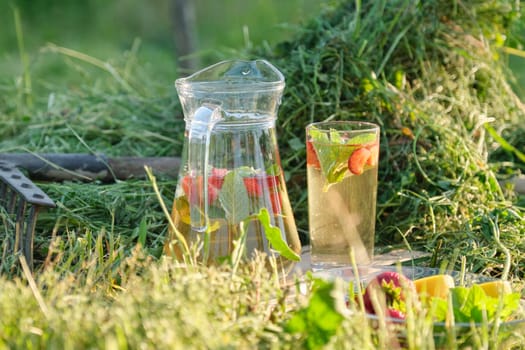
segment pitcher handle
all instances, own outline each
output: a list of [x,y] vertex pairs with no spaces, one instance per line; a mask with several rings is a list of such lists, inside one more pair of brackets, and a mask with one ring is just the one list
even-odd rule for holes
[[197,203],[190,203],[190,218],[192,229],[198,232],[205,232],[208,227],[208,173],[209,145],[211,132],[215,124],[222,119],[222,113],[219,106],[207,103],[197,109],[191,121],[188,137],[189,141],[188,157],[189,175],[192,179],[190,187],[189,199],[194,199]]

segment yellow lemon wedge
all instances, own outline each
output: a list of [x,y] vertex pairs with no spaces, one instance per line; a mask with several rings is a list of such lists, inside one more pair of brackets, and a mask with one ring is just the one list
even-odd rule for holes
[[491,281],[478,284],[478,286],[482,288],[486,294],[486,295],[497,298],[501,295],[504,295],[512,293],[512,290],[511,285],[509,281],[497,280],[493,281]]
[[454,280],[452,276],[444,274],[440,274],[421,278],[413,281],[417,292],[419,295],[429,297],[436,297],[446,299],[448,296],[450,288],[454,288],[455,286]]

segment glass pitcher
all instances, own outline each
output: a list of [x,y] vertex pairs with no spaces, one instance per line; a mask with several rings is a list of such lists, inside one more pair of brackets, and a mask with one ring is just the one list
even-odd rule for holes
[[[284,264],[287,260],[277,252],[268,239],[268,231],[275,233],[275,229],[263,224],[259,215],[263,208],[271,226],[278,228],[283,242],[298,256],[301,247],[292,210],[287,193],[278,150],[275,126],[278,109],[285,84],[283,74],[265,60],[245,61],[233,60],[218,63],[185,78],[177,79],[175,83],[184,114],[186,126],[182,161],[172,211],[172,218],[177,229],[188,243],[197,247],[200,261],[209,263],[220,260],[233,252],[234,242],[240,239],[245,243],[247,256],[258,250],[277,257]],[[181,256],[181,250],[172,231],[164,248],[167,254]]]

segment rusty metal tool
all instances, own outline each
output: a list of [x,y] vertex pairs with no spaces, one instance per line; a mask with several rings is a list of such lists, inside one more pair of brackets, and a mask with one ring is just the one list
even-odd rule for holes
[[0,155],[0,214],[1,222],[5,227],[3,258],[8,254],[22,254],[31,269],[33,265],[33,244],[38,213],[43,209],[56,207],[54,201],[31,180],[58,181],[74,180],[111,182],[133,178],[145,178],[144,166],[150,166],[155,173],[173,177],[177,176],[180,164],[180,157],[118,157],[112,158],[101,155],[79,154],[48,154],[8,153]]
[[[35,228],[38,214],[41,209],[46,208],[55,208],[55,203],[43,191],[34,184],[12,163],[6,161],[0,160],[0,205],[4,210],[3,221],[6,227],[4,231],[7,236],[3,240],[5,245],[4,254],[23,254],[29,267],[32,268],[33,264],[33,245]],[[14,236],[9,235],[14,231]]]
[[102,154],[95,155],[79,153],[65,154],[6,153],[0,155],[0,161],[6,161],[25,171],[29,178],[36,180],[51,181],[60,181],[75,180],[88,182],[95,181],[112,182],[118,180],[126,180],[132,178],[145,178],[144,166],[150,166],[154,173],[176,178],[178,174],[180,163],[180,157],[108,157]]

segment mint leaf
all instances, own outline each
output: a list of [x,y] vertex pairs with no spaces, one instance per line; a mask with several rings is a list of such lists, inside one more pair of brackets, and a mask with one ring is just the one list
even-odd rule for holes
[[239,170],[232,170],[225,175],[223,184],[219,193],[219,200],[221,205],[225,212],[228,223],[234,225],[239,223],[250,215],[249,210],[249,199],[247,191],[244,184],[242,175]]
[[480,323],[484,321],[484,314],[486,314],[486,318],[489,323],[496,321],[497,316],[504,320],[513,314],[519,307],[520,293],[511,293],[503,296],[502,309],[498,315],[498,307],[500,307],[500,299],[486,295],[482,288],[475,284],[470,287],[458,287],[450,289],[453,305],[454,317],[456,322],[473,322]]
[[301,260],[300,256],[291,249],[282,237],[282,232],[278,227],[271,225],[270,220],[270,214],[266,208],[261,208],[257,216],[263,227],[265,235],[274,250],[275,250],[282,256],[290,260],[295,261],[299,261]]
[[332,336],[335,335],[345,317],[338,311],[336,301],[334,297],[334,291],[335,287],[334,282],[324,281],[317,278],[314,282],[312,295],[307,306],[295,312],[285,326],[285,330],[289,333],[303,335],[303,343],[299,348],[314,349],[318,349],[329,343]]
[[[501,319],[505,320],[512,316],[512,314],[516,312],[519,309],[520,305],[521,296],[520,293],[511,293],[506,295],[505,295],[503,299],[503,307],[500,314],[501,315]],[[495,299],[499,301],[496,297]]]
[[376,140],[376,134],[374,133],[367,133],[365,134],[361,134],[351,138],[346,142],[346,144],[351,145],[364,145],[374,143]]
[[266,168],[266,174],[269,175],[276,176],[280,175],[281,169],[279,165],[274,163]]
[[433,311],[432,316],[433,316],[435,321],[438,322],[444,322],[446,319],[448,312],[448,300],[441,298],[431,298],[431,304],[429,308]]
[[326,181],[326,185],[337,183],[343,180],[347,171],[347,163],[348,159],[356,147],[346,146],[343,140],[338,133],[332,132],[330,139],[326,133],[315,130],[310,130],[310,135],[312,139],[312,144],[319,160],[321,166],[321,170]]
[[343,138],[342,137],[340,132],[334,129],[332,129],[329,134],[330,136],[330,142],[332,143],[339,144],[343,144],[345,143]]
[[[327,183],[330,184],[341,182],[344,178],[348,170],[347,162],[350,156],[356,148],[343,145],[321,145],[318,154],[322,171]],[[316,145],[314,142],[314,149]]]

